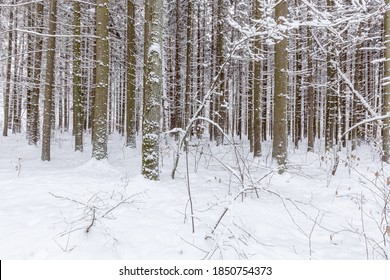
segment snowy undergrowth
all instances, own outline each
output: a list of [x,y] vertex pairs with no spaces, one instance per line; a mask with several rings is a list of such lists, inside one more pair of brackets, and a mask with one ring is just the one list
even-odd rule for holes
[[90,159],[91,147],[86,143],[85,153],[74,153],[70,134],[56,137],[53,142],[51,162],[40,162],[40,148],[28,146],[23,136],[0,137],[0,258],[5,259],[372,259],[387,259],[390,255],[389,236],[385,233],[389,215],[388,199],[390,170],[380,162],[370,146],[363,146],[354,154],[344,150],[339,153],[340,159],[335,177],[331,175],[335,156],[316,153],[307,154],[303,146],[298,150],[290,150],[288,170],[280,176],[270,154],[270,143],[263,144],[263,157],[254,160],[247,148],[247,143],[232,145],[216,146],[203,141],[191,141],[188,150],[190,182],[194,211],[195,233],[192,232],[187,190],[184,151],[181,156],[175,180],[170,177],[173,166],[175,146],[172,139],[163,142],[161,149],[162,174],[160,182],[150,182],[140,175],[141,149],[134,150],[124,147],[122,138],[116,135],[110,137],[108,160],[99,162]]

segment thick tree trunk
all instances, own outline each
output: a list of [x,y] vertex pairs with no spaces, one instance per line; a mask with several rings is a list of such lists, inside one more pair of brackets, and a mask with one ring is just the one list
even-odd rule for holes
[[[31,117],[30,128],[28,136],[29,143],[32,144],[37,145],[39,138],[39,103],[40,93],[42,58],[42,47],[43,41],[41,36],[36,36],[35,40],[35,44],[34,71],[34,86],[32,90],[31,103]],[[38,26],[37,32],[42,33],[42,27],[44,6],[43,3],[36,3],[36,12],[35,25]]]
[[52,127],[52,117],[54,88],[55,56],[56,40],[55,36],[56,32],[57,8],[57,0],[51,0],[49,14],[49,35],[47,46],[46,81],[45,89],[44,100],[43,126],[42,141],[42,152],[41,159],[44,161],[50,161],[50,147]]
[[109,21],[108,0],[97,0],[96,13],[96,33],[97,37],[96,48],[96,87],[94,105],[92,147],[93,145],[92,154],[95,159],[100,160],[107,158],[107,142],[108,138],[107,125],[107,105],[109,89],[109,49],[108,26]]
[[159,180],[159,142],[161,114],[160,110],[161,106],[162,87],[163,83],[162,76],[162,37],[163,33],[162,29],[163,25],[163,0],[146,0],[145,7],[145,53],[144,51],[145,59],[144,74],[145,79],[143,97],[143,108],[142,163],[142,173],[145,178],[152,180]]
[[[274,103],[273,141],[273,146],[272,157],[276,159],[280,169],[279,169],[282,173],[286,167],[287,159],[287,148],[288,144],[287,139],[287,82],[288,82],[287,75],[288,63],[287,44],[287,39],[285,38],[275,44],[275,63],[274,74],[275,80]],[[287,18],[288,14],[288,4],[286,0],[282,0],[276,7],[275,12],[275,17],[278,23],[278,24],[282,24],[281,17]]]
[[181,32],[182,28],[181,27],[182,23],[181,12],[182,6],[180,0],[176,0],[176,21],[175,54],[175,83],[174,94],[173,109],[171,112],[171,124],[172,128],[182,128],[183,125],[182,120],[182,112],[181,108],[182,100],[182,75],[181,71],[182,59],[182,48],[181,44],[182,44]]

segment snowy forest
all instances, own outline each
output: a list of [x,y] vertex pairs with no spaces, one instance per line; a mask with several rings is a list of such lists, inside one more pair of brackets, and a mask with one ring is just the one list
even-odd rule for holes
[[0,160],[0,259],[236,259],[363,259],[388,260],[390,254],[390,0],[39,0],[0,0]]

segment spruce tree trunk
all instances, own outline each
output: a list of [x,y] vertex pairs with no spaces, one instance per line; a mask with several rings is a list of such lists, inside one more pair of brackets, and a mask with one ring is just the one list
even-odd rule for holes
[[109,50],[108,25],[109,21],[108,0],[97,0],[96,13],[96,33],[97,37],[96,48],[96,87],[94,105],[93,123],[92,150],[92,155],[95,159],[100,160],[107,158],[107,141],[108,137],[107,126],[107,105],[109,89]]
[[254,131],[253,118],[254,116],[253,111],[254,113],[253,107],[254,83],[254,63],[252,59],[249,63],[248,84],[248,92],[247,109],[248,107],[247,113],[248,113],[247,117],[247,121],[248,137],[250,145],[250,152],[254,152]]
[[[219,71],[221,70],[219,77],[219,84],[218,95],[215,100],[215,107],[214,107],[217,112],[215,116],[215,121],[220,127],[225,132],[226,111],[225,96],[226,96],[225,89],[225,72],[222,68],[224,61],[224,46],[223,48],[224,38],[223,30],[224,24],[224,0],[218,0],[217,7],[217,21],[216,52],[216,70]],[[214,130],[215,138],[217,145],[223,144],[223,134],[219,128],[218,130],[215,126]]]
[[[276,159],[281,173],[283,172],[286,167],[287,159],[287,112],[287,83],[288,81],[287,76],[288,62],[287,43],[287,39],[285,38],[275,44],[275,63],[274,74],[275,80],[274,103],[273,143],[272,157]],[[282,24],[281,17],[287,18],[288,14],[288,4],[286,0],[282,0],[275,8],[275,17],[278,24]]]
[[73,30],[74,37],[73,46],[73,111],[74,125],[75,147],[75,151],[83,151],[83,139],[84,117],[84,111],[82,90],[81,65],[81,54],[80,21],[81,11],[79,2],[75,1],[73,4],[74,17]]
[[[260,114],[261,98],[261,85],[260,81],[261,77],[261,64],[260,59],[261,43],[260,39],[256,39],[254,46],[255,61],[254,62],[254,77],[253,110],[254,117],[253,124],[253,134],[254,139],[253,143],[254,147],[253,146],[254,157],[261,157],[261,118]],[[260,8],[260,0],[254,0],[254,16],[256,20],[260,20],[261,15]]]
[[[31,119],[29,135],[29,143],[32,144],[37,145],[39,138],[39,104],[40,92],[42,56],[42,48],[43,40],[41,36],[36,36],[35,41],[35,49],[34,66],[34,86],[32,91],[31,102]],[[44,7],[43,3],[36,3],[36,11],[35,24],[39,27],[37,30],[38,33],[42,33],[43,15]]]
[[[35,37],[28,33],[27,38],[27,45],[28,43],[27,50],[28,50],[27,57],[28,55],[27,62],[27,79],[28,79],[26,99],[26,109],[27,113],[26,128],[26,136],[29,145],[34,145],[33,138],[31,127],[32,129],[33,123],[32,100],[33,94],[34,84],[33,86],[34,80],[34,60],[33,49],[34,45],[33,42]],[[29,28],[33,29],[33,25],[34,27],[32,16],[33,10],[33,6],[29,6],[28,11],[28,20],[27,18]]]
[[[355,51],[354,84],[354,88],[357,92],[361,92],[362,66],[362,49],[361,51],[362,44],[360,43],[355,46]],[[352,98],[352,104],[351,117],[352,121],[351,126],[353,126],[358,123],[358,113],[359,115],[358,108],[359,108],[357,98],[353,93]],[[358,128],[354,128],[351,132],[351,149],[352,151],[356,150],[358,143]],[[358,33],[359,35],[360,33],[360,28],[359,26]]]
[[303,94],[302,71],[302,45],[300,36],[301,34],[302,28],[298,28],[298,36],[296,36],[295,40],[296,54],[295,59],[296,57],[296,62],[295,85],[295,109],[294,120],[295,118],[294,125],[295,123],[294,130],[294,145],[297,150],[299,148],[299,144],[301,140],[302,130],[302,125],[301,110],[303,98]]
[[174,99],[174,103],[172,112],[171,117],[171,124],[172,128],[182,128],[183,124],[182,123],[182,112],[181,108],[182,100],[182,79],[181,66],[182,62],[181,55],[182,50],[181,43],[182,45],[181,30],[182,21],[181,16],[181,0],[176,0],[176,19],[175,54],[175,78]]
[[192,10],[192,6],[191,1],[187,1],[187,27],[186,25],[187,32],[186,37],[187,41],[186,52],[186,71],[185,88],[184,107],[184,111],[183,126],[186,127],[190,117],[191,111],[191,74],[192,76],[191,67],[191,55],[192,51],[191,36],[192,22],[191,24]]
[[52,127],[52,121],[53,113],[52,115],[53,104],[54,86],[55,56],[56,40],[55,36],[56,32],[57,5],[57,0],[51,0],[50,4],[49,17],[49,36],[47,46],[46,76],[46,80],[44,98],[43,126],[42,141],[42,152],[41,159],[44,161],[50,161],[50,147]]
[[[337,131],[336,125],[337,125],[336,121],[338,109],[338,101],[336,91],[336,70],[332,63],[336,60],[335,55],[335,48],[331,34],[329,30],[327,39],[329,43],[327,50],[327,82],[326,103],[326,107],[325,114],[326,112],[325,145],[325,150],[328,151],[332,149],[335,143]],[[331,13],[334,5],[333,0],[327,0],[327,4],[329,13]]]
[[[384,93],[383,104],[383,115],[386,115],[390,113],[390,10],[387,10],[384,17],[384,31],[385,49],[384,58],[385,56],[384,69],[384,82],[385,84],[383,88]],[[388,164],[390,160],[390,118],[384,119],[382,132],[383,146],[382,144],[383,153],[382,160]],[[390,5],[390,0],[386,0],[386,5]]]
[[309,153],[314,151],[315,137],[315,95],[313,81],[313,64],[312,43],[313,45],[312,38],[312,32],[311,27],[308,27],[308,51],[307,55],[308,59],[308,90],[307,88],[308,94],[308,149]]
[[142,173],[145,178],[152,180],[159,180],[159,142],[161,115],[160,109],[161,105],[162,87],[163,83],[162,76],[162,37],[163,33],[162,29],[163,25],[163,0],[146,0],[145,5],[145,58],[144,75],[145,79],[143,96],[143,100],[142,155]]
[[127,53],[128,57],[127,70],[127,101],[126,124],[126,145],[132,148],[136,148],[136,120],[135,107],[136,85],[136,48],[135,41],[136,43],[135,22],[135,7],[134,0],[128,0],[128,5],[127,38]]
[[[8,35],[8,54],[6,76],[6,87],[4,92],[3,105],[4,114],[3,115],[3,136],[8,136],[9,113],[10,109],[10,104],[11,82],[11,78],[12,56],[12,43],[14,40],[14,31],[10,31]],[[12,29],[13,27],[14,16],[13,13],[13,8],[11,8],[10,11],[9,21],[9,25]],[[14,1],[12,1],[13,5]]]

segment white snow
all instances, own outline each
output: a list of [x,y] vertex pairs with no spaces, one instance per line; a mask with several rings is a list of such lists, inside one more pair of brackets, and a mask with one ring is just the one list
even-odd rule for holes
[[[362,146],[355,155],[346,156],[349,152],[342,150],[336,177],[330,175],[333,165],[332,156],[321,154],[306,154],[305,144],[298,150],[290,150],[288,171],[279,176],[269,154],[265,154],[259,159],[254,159],[247,149],[247,143],[237,145],[237,150],[228,145],[221,146],[195,141],[189,147],[189,169],[195,221],[195,233],[192,232],[185,175],[185,156],[183,151],[175,181],[170,178],[173,163],[174,147],[163,145],[161,155],[162,171],[159,182],[147,181],[140,175],[141,163],[141,151],[124,147],[121,136],[110,136],[108,160],[101,161],[91,160],[90,138],[86,138],[85,153],[73,152],[72,137],[68,135],[56,136],[53,140],[51,162],[41,162],[40,148],[27,146],[24,134],[0,138],[0,259],[242,259],[374,259],[382,259],[390,255],[389,236],[383,234],[384,225],[381,192],[389,192],[388,178],[390,171],[388,166],[382,167],[374,147]],[[262,151],[270,151],[269,143],[265,143]],[[218,223],[226,208],[226,213]]]

